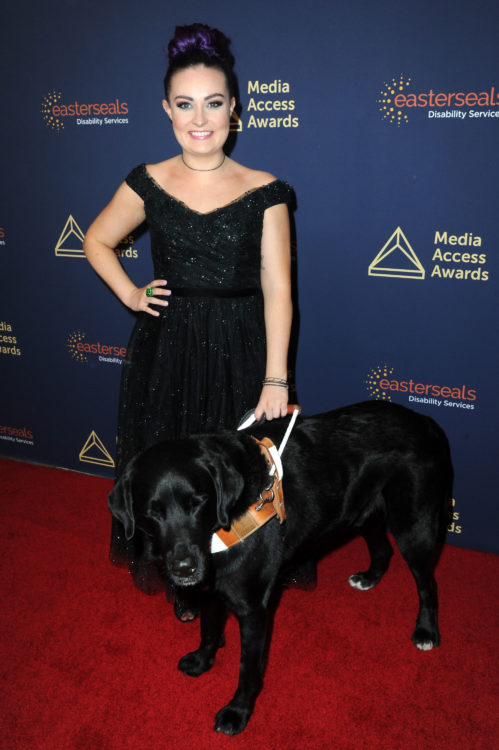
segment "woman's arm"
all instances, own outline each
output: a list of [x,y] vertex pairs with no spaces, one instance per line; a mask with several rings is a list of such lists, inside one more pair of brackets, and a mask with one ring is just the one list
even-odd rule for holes
[[[266,378],[276,378],[287,381],[287,360],[292,317],[290,266],[290,236],[288,206],[283,203],[269,208],[265,211],[261,246],[262,250],[261,282],[264,299],[264,311],[267,346]],[[274,385],[264,385],[255,413],[257,420],[265,413],[267,420],[287,415],[288,392],[285,387]]]
[[[148,306],[152,304],[165,306],[169,303],[161,298],[162,294],[167,296],[170,292],[163,288],[166,284],[166,280],[155,280],[149,284],[140,288],[135,285],[126,273],[120,263],[114,249],[122,239],[144,221],[145,213],[143,201],[126,183],[122,183],[111,201],[93,222],[86,233],[83,246],[87,258],[94,269],[124,304],[135,311],[145,311],[157,317],[160,312]],[[146,296],[147,287],[154,287],[154,296]]]

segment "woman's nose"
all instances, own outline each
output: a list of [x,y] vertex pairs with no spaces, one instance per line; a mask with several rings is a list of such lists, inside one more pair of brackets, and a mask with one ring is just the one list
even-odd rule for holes
[[195,107],[194,113],[193,122],[196,126],[200,126],[206,123],[206,113],[202,104]]

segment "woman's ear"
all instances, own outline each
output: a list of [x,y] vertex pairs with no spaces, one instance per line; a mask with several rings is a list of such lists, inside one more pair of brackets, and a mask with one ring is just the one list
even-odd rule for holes
[[163,98],[162,102],[162,106],[165,112],[171,121],[172,119],[171,113],[171,109],[167,100]]

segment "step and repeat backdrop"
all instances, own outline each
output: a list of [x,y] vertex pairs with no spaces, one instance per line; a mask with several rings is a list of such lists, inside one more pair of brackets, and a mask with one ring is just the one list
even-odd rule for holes
[[[48,0],[44,4],[30,0],[4,9],[2,127],[2,199],[0,207],[0,366],[1,370],[0,455],[113,477],[120,372],[134,318],[97,277],[82,254],[84,231],[134,165],[159,161],[179,152],[161,105],[166,46],[176,25],[201,21],[220,28],[231,38],[237,62],[240,107],[232,122],[231,155],[239,162],[274,173],[294,186],[298,202],[292,217],[296,320],[293,353],[298,399],[307,414],[366,399],[389,399],[436,418],[449,435],[455,466],[454,496],[449,507],[449,543],[497,552],[498,309],[497,153],[499,130],[498,6],[496,1],[438,0],[401,3],[395,0],[277,1],[254,0],[250,3],[155,0]],[[141,286],[153,278],[146,227],[124,238],[116,250],[127,273]]]

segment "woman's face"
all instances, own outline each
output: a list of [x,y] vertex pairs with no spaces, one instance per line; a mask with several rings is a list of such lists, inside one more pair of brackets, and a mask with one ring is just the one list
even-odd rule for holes
[[234,98],[230,99],[225,76],[222,71],[199,64],[176,72],[171,79],[169,101],[163,99],[163,107],[171,119],[175,136],[183,151],[194,156],[206,156],[219,153],[228,137],[231,114],[235,104]]

